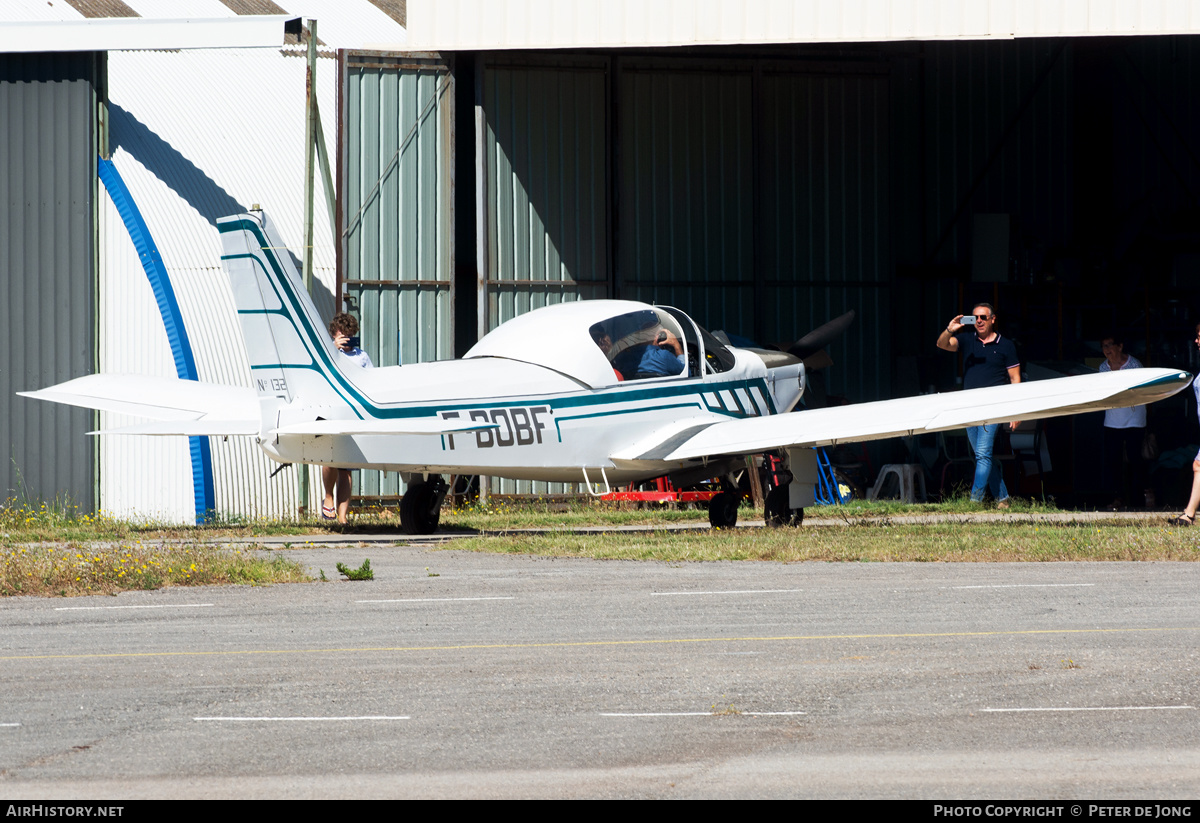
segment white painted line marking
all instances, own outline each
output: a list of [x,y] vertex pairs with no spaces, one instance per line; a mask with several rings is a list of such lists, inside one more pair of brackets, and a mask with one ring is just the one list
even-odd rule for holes
[[780,593],[795,593],[803,591],[799,589],[789,589],[787,590],[738,590],[716,591],[685,591],[663,592],[652,592],[650,596],[702,595],[755,594]]
[[130,609],[150,609],[173,608],[189,608],[210,607],[215,604],[210,603],[205,603],[201,604],[172,604],[150,605],[103,606],[71,607],[56,607],[55,611],[74,610],[107,610]]
[[206,721],[229,722],[312,722],[335,721],[390,721],[411,719],[410,716],[328,716],[318,717],[314,716],[308,717],[303,716],[289,717],[193,717],[194,721],[202,722]]
[[1034,708],[984,708],[984,712],[1002,712],[1006,713],[1029,712],[1066,712],[1089,711],[1126,711],[1194,709],[1195,707],[1188,705],[1177,705],[1173,706],[1134,706],[1112,707],[1056,707]]
[[19,727],[21,724],[17,722],[11,723],[0,723],[0,727]]
[[997,585],[983,585],[939,587],[943,589],[997,589],[1016,588],[1063,587],[1092,587],[1097,584],[1085,583],[1079,583],[1075,584],[1019,584]]
[[616,713],[599,713],[604,717],[674,717],[707,716],[741,715],[754,716],[786,716],[807,715],[806,711],[792,711],[770,712],[744,711],[675,712]]
[[494,597],[474,597],[452,598],[431,598],[397,599],[371,600],[354,601],[357,603],[408,603],[431,602],[455,602],[478,601],[511,600],[516,598],[512,596],[496,596]]

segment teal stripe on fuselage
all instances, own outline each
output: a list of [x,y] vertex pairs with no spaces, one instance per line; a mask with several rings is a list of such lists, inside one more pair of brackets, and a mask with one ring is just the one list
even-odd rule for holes
[[[713,392],[722,406],[718,413],[733,417],[747,416],[739,401],[740,413],[726,408],[719,392],[729,391],[735,396],[738,389],[759,389],[767,399],[771,414],[775,409],[763,378],[740,379],[722,383],[691,381],[632,388],[625,384],[554,397],[539,396],[484,400],[466,400],[446,404],[396,407],[381,407],[373,402],[345,377],[331,360],[324,344],[324,330],[317,332],[309,322],[307,313],[257,224],[249,219],[220,224],[221,233],[247,230],[256,238],[263,257],[269,260],[274,277],[264,266],[263,271],[281,305],[293,307],[290,313],[284,309],[245,310],[249,313],[278,313],[288,317],[298,336],[314,356],[314,365],[294,365],[261,366],[253,368],[309,368],[321,374],[334,392],[362,418],[363,414],[354,405],[351,398],[368,414],[377,419],[401,419],[436,415],[443,411],[507,408],[534,405],[548,405],[552,410],[597,407],[602,409],[582,416],[622,415],[663,408],[708,405],[700,395],[704,392]],[[623,404],[641,401],[663,400],[692,395],[696,402],[653,407],[628,407]],[[263,267],[256,254],[223,255],[222,259],[248,258]]]
[[275,364],[251,365],[251,370],[282,369],[304,369],[316,371],[320,374],[321,370],[315,363],[303,364],[297,364],[279,363]]
[[555,416],[556,433],[559,442],[562,442],[561,422],[643,412],[658,411],[681,408],[694,408],[698,410],[703,410],[701,403],[694,403],[684,403],[647,407],[633,407],[604,412],[599,412],[561,417]]

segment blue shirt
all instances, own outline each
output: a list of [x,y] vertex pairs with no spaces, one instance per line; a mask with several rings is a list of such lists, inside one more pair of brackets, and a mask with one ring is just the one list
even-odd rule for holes
[[638,375],[647,376],[668,376],[681,374],[685,367],[682,355],[676,355],[668,349],[649,344],[629,349],[620,354],[613,362],[614,367],[619,370],[626,379],[632,379]]
[[988,343],[981,342],[973,329],[967,332],[956,334],[955,337],[958,341],[958,350],[963,353],[964,361],[963,388],[968,389],[1010,384],[1008,369],[1020,365],[1015,346],[1011,341],[997,333],[994,339]]

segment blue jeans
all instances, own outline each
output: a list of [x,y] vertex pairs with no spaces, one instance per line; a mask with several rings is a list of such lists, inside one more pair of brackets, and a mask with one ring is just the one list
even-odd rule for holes
[[998,460],[993,459],[993,446],[1001,423],[983,426],[969,427],[966,430],[969,443],[976,459],[976,467],[973,485],[971,491],[971,499],[976,502],[983,501],[985,491],[990,493],[993,499],[998,502],[1008,498],[1008,493],[1002,477],[1002,471]]

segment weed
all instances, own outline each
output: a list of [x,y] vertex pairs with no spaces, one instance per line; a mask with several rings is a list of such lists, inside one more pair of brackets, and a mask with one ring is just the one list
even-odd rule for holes
[[374,580],[374,573],[370,566],[370,559],[365,559],[362,565],[356,569],[352,569],[340,562],[336,564],[337,571],[351,581]]
[[720,709],[714,704],[711,712],[713,716],[729,716],[744,715],[743,711],[737,708],[732,703],[727,706]]
[[319,569],[319,580],[322,582],[329,582],[329,581],[324,572],[323,569]]
[[1080,669],[1083,667],[1071,659],[1064,659],[1062,662],[1062,669]]

